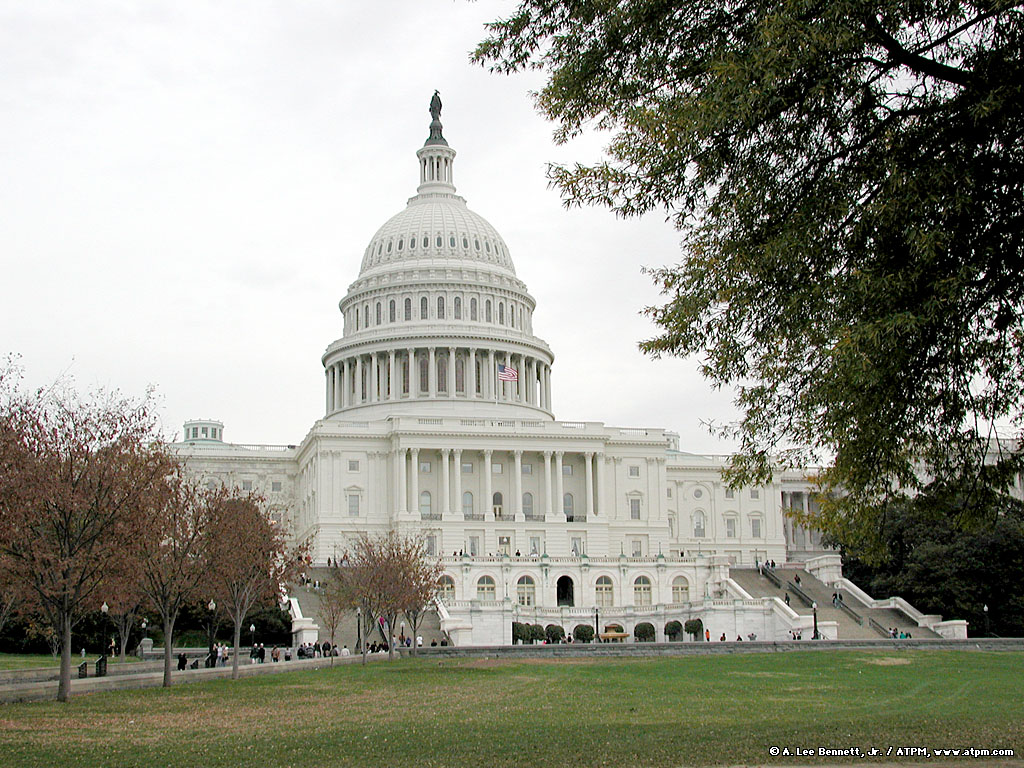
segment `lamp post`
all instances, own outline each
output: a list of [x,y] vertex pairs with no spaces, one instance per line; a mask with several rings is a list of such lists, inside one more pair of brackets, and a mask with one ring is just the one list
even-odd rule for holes
[[817,608],[817,603],[812,601],[812,606],[814,623],[812,639],[816,640],[819,639],[818,625]]
[[[104,641],[106,641],[106,619],[108,618],[109,608],[108,604],[104,601],[100,609],[104,617]],[[108,655],[109,643],[105,642],[100,656],[106,657]]]
[[985,625],[985,634],[987,637],[990,633],[990,629],[989,608],[987,604],[983,604],[983,610]]
[[216,666],[216,658],[214,648],[214,639],[215,630],[214,619],[216,607],[215,601],[211,599],[207,606],[209,613],[208,623],[209,631],[208,656],[207,661],[207,667],[212,668]]
[[599,608],[595,605],[594,614],[594,638],[593,642],[596,643],[600,642],[599,637]]
[[255,629],[256,629],[254,624],[250,624],[249,628],[251,635],[251,645],[254,650],[255,648]]

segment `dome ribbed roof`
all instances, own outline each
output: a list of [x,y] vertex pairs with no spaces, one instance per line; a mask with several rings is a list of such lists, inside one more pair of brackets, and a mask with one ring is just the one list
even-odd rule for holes
[[468,209],[463,199],[457,195],[427,194],[418,195],[410,200],[406,209],[389,219],[375,234],[365,252],[360,272],[360,278],[372,272],[387,271],[394,267],[425,266],[461,267],[465,266],[498,268],[515,276],[515,269],[506,244],[493,226],[482,217]]

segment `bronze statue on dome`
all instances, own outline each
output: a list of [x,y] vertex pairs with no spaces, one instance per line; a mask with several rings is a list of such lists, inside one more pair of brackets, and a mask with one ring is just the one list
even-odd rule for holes
[[435,90],[430,103],[429,111],[433,120],[439,120],[442,107],[442,103],[439,95],[439,91]]

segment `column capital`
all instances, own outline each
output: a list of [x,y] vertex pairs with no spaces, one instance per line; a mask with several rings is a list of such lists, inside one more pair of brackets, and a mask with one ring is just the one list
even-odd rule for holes
[[414,447],[409,449],[411,453],[414,457],[419,455],[419,448]]
[[543,453],[545,459],[550,460],[551,457],[553,452],[550,450],[544,450]]
[[560,450],[555,450],[555,455],[557,459],[561,460],[564,455],[565,452]]
[[596,452],[592,451],[587,451],[585,452],[584,453],[585,457],[589,460],[593,458]]
[[485,449],[484,448],[483,453],[485,457],[489,458],[491,457],[493,453],[492,449]]
[[446,458],[451,454],[451,449],[449,448],[441,448],[440,451],[442,455]]
[[451,449],[453,454],[457,459],[461,458],[462,450],[463,449],[458,448],[455,448]]
[[522,449],[514,449],[514,454],[517,458],[521,458],[523,451]]

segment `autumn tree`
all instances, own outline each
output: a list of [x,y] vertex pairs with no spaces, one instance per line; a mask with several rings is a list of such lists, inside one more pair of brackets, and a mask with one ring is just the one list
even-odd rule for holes
[[158,443],[157,424],[150,400],[132,401],[110,392],[81,397],[68,385],[26,394],[9,368],[0,379],[0,552],[15,579],[53,627],[59,638],[61,659],[57,699],[65,702],[69,696],[73,627],[87,610],[95,610],[103,600],[103,585],[122,578],[128,561],[126,556],[147,534],[143,510],[145,500],[158,489],[174,464]]
[[144,597],[139,570],[132,568],[131,572],[125,574],[125,578],[116,582],[106,581],[104,587],[105,601],[108,605],[108,616],[114,627],[118,640],[118,653],[122,662],[126,661],[126,653],[131,633],[140,614]]
[[289,546],[282,530],[265,514],[263,498],[253,494],[240,495],[234,491],[221,493],[211,510],[208,530],[207,555],[209,559],[205,583],[234,626],[232,676],[238,678],[239,651],[241,631],[246,617],[252,608],[280,603],[284,586],[297,574],[309,545],[305,542]]
[[543,67],[549,78],[535,99],[540,112],[557,124],[556,141],[565,141],[591,126],[612,134],[603,163],[549,169],[567,205],[601,205],[624,217],[662,210],[682,232],[682,260],[651,272],[667,301],[648,310],[661,334],[640,345],[650,355],[699,355],[701,371],[713,385],[735,388],[742,417],[721,430],[742,444],[727,476],[734,484],[767,481],[776,469],[828,462],[822,485],[832,491],[817,522],[827,529],[855,525],[867,536],[877,528],[887,500],[904,489],[916,490],[930,478],[977,477],[1002,462],[983,482],[1005,486],[1020,455],[990,451],[997,426],[1020,428],[1024,398],[1024,69],[1024,10],[1014,0],[900,2],[757,0],[740,4],[706,0],[669,4],[658,0],[523,0],[511,17],[494,23],[474,58],[501,73]]
[[421,538],[403,535],[393,530],[380,535],[363,534],[356,539],[342,558],[339,572],[347,584],[347,588],[354,597],[365,619],[365,631],[360,650],[365,660],[366,638],[371,626],[386,626],[385,635],[389,650],[389,657],[393,658],[395,652],[393,638],[396,620],[404,612],[413,626],[413,637],[425,606],[437,591],[440,567],[437,561],[426,556],[425,543]]
[[207,533],[211,525],[212,510],[219,510],[224,501],[225,493],[200,489],[194,480],[182,477],[182,469],[176,466],[176,470],[150,498],[150,534],[140,542],[139,574],[141,590],[160,616],[164,635],[163,686],[170,687],[172,682],[174,626],[181,611],[195,597],[208,570]]
[[335,562],[328,574],[321,584],[321,589],[319,594],[320,604],[319,616],[328,635],[332,649],[336,644],[336,636],[337,630],[344,616],[350,612],[357,604],[356,598],[352,592],[350,581],[345,578],[339,563]]

